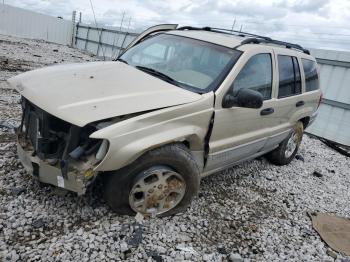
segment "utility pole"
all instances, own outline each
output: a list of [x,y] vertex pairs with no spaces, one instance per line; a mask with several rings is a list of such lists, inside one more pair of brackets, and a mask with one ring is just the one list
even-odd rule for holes
[[123,11],[122,16],[120,27],[119,31],[122,31],[122,27],[125,15],[125,11]]
[[[123,11],[122,15],[121,24],[120,22],[119,32],[117,33],[115,33],[113,43],[113,47],[116,43],[118,45],[119,39],[121,34],[122,28],[123,23],[125,15],[125,11]],[[116,40],[116,35],[118,35],[117,40],[118,41],[114,41]],[[120,52],[120,48],[118,54],[118,56]],[[119,48],[118,46],[116,47]],[[115,54],[116,56],[116,53]]]
[[79,12],[79,23],[83,22],[82,21],[82,12]]
[[232,25],[231,32],[233,32],[236,21],[236,19],[235,17]]
[[129,20],[127,30],[128,33],[129,31],[129,30],[131,22],[132,17],[130,17]]
[[242,24],[240,28],[240,32],[242,32],[243,24]]

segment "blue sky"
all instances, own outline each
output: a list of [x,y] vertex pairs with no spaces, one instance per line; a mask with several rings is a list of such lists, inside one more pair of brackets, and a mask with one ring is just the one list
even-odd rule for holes
[[[113,26],[120,26],[122,15],[125,11],[124,27],[128,26],[130,20],[130,28],[138,31],[155,24],[164,23],[178,23],[182,25],[205,26],[221,27],[230,29],[235,21],[234,28],[238,31],[242,25],[243,31],[268,35],[278,39],[294,42],[310,47],[333,49],[350,50],[350,0],[243,0],[180,0],[174,1],[152,0],[129,0],[125,1],[113,0],[92,0],[97,20],[101,24]],[[72,9],[82,13],[83,22],[89,23],[93,21],[93,16],[89,0],[3,0],[8,4],[55,16],[60,16],[70,20]]]

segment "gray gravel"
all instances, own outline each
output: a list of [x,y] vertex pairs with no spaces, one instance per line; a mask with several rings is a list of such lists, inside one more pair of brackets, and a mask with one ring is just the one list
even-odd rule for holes
[[[202,180],[200,193],[186,213],[167,218],[137,219],[133,217],[117,216],[104,204],[98,184],[84,196],[80,197],[53,187],[40,184],[27,174],[17,159],[15,153],[15,137],[10,127],[18,125],[20,120],[19,94],[7,86],[4,80],[24,71],[55,63],[91,61],[95,59],[74,49],[41,41],[28,40],[0,35],[0,261],[78,261],[103,260],[114,261],[126,259],[133,261],[145,260],[152,261],[181,261],[185,260],[198,261],[271,261],[275,260],[314,261],[334,261],[333,255],[337,255],[337,261],[349,261],[350,258],[331,252],[313,229],[307,211],[327,212],[350,218],[350,160],[330,149],[317,140],[304,136],[299,158],[287,166],[277,167],[270,164],[263,158],[248,162]],[[321,175],[313,175],[316,169]]]

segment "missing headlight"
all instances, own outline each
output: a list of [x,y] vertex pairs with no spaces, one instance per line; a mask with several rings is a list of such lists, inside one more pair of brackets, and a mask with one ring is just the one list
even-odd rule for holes
[[100,146],[96,154],[96,159],[99,163],[106,155],[108,150],[108,144],[109,146],[108,140],[103,140],[103,141]]

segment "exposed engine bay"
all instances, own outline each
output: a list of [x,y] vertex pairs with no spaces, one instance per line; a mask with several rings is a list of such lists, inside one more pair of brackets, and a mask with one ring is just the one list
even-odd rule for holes
[[33,168],[31,170],[34,176],[40,176],[40,165],[35,163],[35,159],[59,170],[62,178],[57,178],[57,182],[69,178],[68,174],[73,172],[80,177],[84,185],[94,177],[94,168],[103,158],[106,154],[108,149],[108,140],[88,138],[91,134],[104,126],[104,123],[93,123],[83,127],[76,126],[51,115],[22,97],[21,103],[23,112],[21,124],[17,131],[19,144],[26,153],[30,153],[31,160]]

